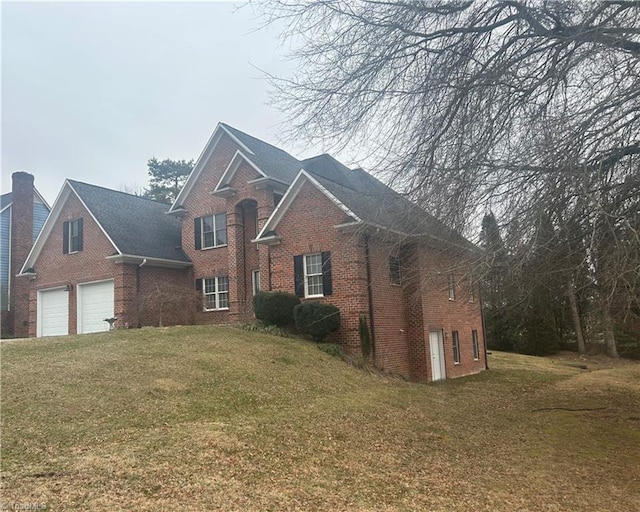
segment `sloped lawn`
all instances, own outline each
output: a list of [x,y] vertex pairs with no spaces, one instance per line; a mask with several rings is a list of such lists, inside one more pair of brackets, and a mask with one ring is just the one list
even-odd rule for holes
[[567,365],[572,361],[495,353],[488,359],[492,370],[476,376],[429,385],[414,384],[358,370],[318,350],[311,343],[220,327],[186,327],[129,331],[2,343],[2,504],[46,504],[49,510],[133,511],[158,510],[341,510],[640,511],[640,364],[632,363],[587,362],[588,371]]

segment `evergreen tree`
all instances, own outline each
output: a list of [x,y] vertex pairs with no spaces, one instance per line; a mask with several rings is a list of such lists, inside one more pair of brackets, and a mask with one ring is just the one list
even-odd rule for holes
[[149,186],[145,191],[145,197],[167,203],[172,203],[175,199],[193,168],[194,163],[193,159],[189,161],[182,160],[176,161],[168,159],[160,161],[153,157],[147,161],[149,180]]

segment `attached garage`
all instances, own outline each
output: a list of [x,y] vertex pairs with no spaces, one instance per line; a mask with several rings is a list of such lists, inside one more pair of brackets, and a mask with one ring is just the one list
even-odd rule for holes
[[105,331],[109,330],[109,323],[105,319],[114,317],[114,280],[103,281],[79,284],[77,288],[78,309],[77,314],[77,332],[81,334]]
[[69,331],[69,292],[64,288],[55,288],[57,289],[41,290],[37,292],[37,337],[47,336],[67,335]]

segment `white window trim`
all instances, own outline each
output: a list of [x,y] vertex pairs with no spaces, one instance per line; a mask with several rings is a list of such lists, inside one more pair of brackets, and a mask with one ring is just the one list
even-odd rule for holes
[[475,293],[474,284],[472,276],[469,276],[468,283],[469,289],[468,302],[471,303],[475,303]]
[[[206,215],[202,216],[200,224],[201,238],[201,250],[216,249],[214,248],[226,247],[229,243],[221,244],[217,244],[217,233],[220,229],[217,228],[216,223],[216,216],[224,214],[225,216],[225,231],[227,231],[226,220],[227,220],[227,216],[226,212],[219,212],[214,214]],[[210,246],[205,246],[205,236],[204,225],[205,227],[204,218],[212,217],[213,232],[213,241],[214,245]],[[228,231],[227,236],[228,238]]]
[[[459,332],[457,331],[452,331],[452,353],[454,365],[459,365],[461,361],[460,347]],[[456,351],[458,360],[456,362]]]
[[[304,294],[305,298],[315,298],[324,297],[324,283],[322,283],[323,276],[322,261],[322,252],[303,254],[303,266],[304,288]],[[321,278],[322,287],[323,289],[323,293],[319,294],[315,294],[311,295],[308,290],[308,277],[317,276],[319,275]],[[316,256],[316,255],[320,257],[320,273],[308,274],[307,271],[307,258],[311,256]]]
[[[217,277],[203,278],[202,279],[203,311],[224,311],[229,310],[229,306],[225,307],[219,307],[220,299],[220,293],[227,293],[227,305],[229,302],[229,281],[228,276],[215,276]],[[209,293],[206,292],[206,279],[213,279],[215,282],[215,292]],[[219,292],[219,279],[227,277],[227,291],[223,292]],[[207,308],[207,297],[213,295],[215,298],[215,308]]]
[[256,270],[252,270],[252,294],[253,296],[257,295],[257,293],[261,291],[260,288],[260,270],[258,269],[254,269]]

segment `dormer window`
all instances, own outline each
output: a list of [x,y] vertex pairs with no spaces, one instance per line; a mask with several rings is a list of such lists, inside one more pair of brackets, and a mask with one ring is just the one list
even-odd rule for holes
[[66,254],[74,253],[82,251],[83,247],[83,218],[79,218],[69,221],[65,221],[63,224],[63,253]]

